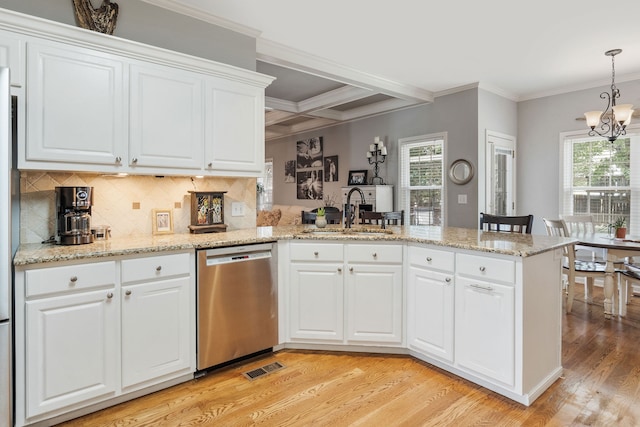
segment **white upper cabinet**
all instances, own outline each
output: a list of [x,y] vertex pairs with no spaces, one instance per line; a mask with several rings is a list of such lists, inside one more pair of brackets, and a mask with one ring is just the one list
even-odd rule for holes
[[22,86],[24,83],[24,42],[16,35],[12,33],[4,31],[0,31],[0,66],[10,68],[10,77],[12,86]]
[[153,167],[160,167],[201,170],[204,139],[204,100],[202,76],[183,70],[157,65],[135,64],[130,67],[130,129],[129,164],[132,168]]
[[123,63],[119,60],[97,51],[78,47],[69,47],[58,42],[27,42],[27,140],[26,151],[19,159],[19,167],[28,169],[34,166],[31,162],[47,162],[46,166],[55,169],[55,163],[72,163],[80,170],[85,165],[108,165],[114,168],[119,167],[119,160],[125,155],[127,135],[124,102]]
[[[248,174],[259,176],[263,173],[264,166],[264,89],[235,82],[229,82],[216,78],[207,79],[207,137],[205,155],[205,169],[210,172],[216,172],[229,175]],[[263,141],[260,145],[256,141]]]

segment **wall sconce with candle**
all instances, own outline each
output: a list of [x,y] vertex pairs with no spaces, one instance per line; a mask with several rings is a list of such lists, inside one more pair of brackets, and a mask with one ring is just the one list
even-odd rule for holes
[[374,176],[372,180],[371,184],[376,184],[376,180],[379,180],[379,184],[384,184],[383,178],[379,176],[379,164],[384,162],[387,155],[387,148],[380,137],[376,136],[374,140],[374,143],[369,145],[369,150],[366,154],[370,165],[374,165]]

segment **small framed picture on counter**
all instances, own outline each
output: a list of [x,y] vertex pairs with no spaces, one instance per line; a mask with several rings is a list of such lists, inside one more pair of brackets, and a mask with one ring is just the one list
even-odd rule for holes
[[154,209],[152,215],[153,235],[166,234],[173,234],[173,218],[171,209]]
[[349,186],[356,185],[366,185],[367,181],[367,170],[351,170],[350,172],[349,170],[348,180],[348,184]]

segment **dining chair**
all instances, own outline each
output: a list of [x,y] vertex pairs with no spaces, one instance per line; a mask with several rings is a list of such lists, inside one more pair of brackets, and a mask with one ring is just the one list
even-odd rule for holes
[[[606,263],[602,263],[593,261],[587,261],[577,260],[575,256],[575,244],[571,244],[563,247],[563,275],[567,277],[563,282],[566,292],[567,297],[565,309],[567,313],[571,313],[575,292],[575,288],[576,278],[583,277],[592,284],[594,278],[600,278],[604,279],[605,273]],[[567,237],[571,237],[568,227],[563,219],[554,220],[543,218],[543,220],[548,236]],[[618,274],[616,274],[617,281],[619,282]]]
[[[342,220],[342,212],[339,210],[333,210],[329,211],[325,211],[325,217],[328,224],[340,224]],[[301,214],[302,215],[301,220],[301,224],[315,224],[317,216],[317,212],[307,211],[302,211]]]
[[487,231],[503,231],[515,233],[531,234],[533,222],[533,215],[517,216],[503,216],[480,213],[480,230]]
[[316,216],[317,218],[317,213],[315,212],[305,211],[301,211],[301,223],[304,224],[315,224]]
[[400,211],[386,212],[383,213],[383,220],[385,224],[390,225],[404,225],[404,210]]
[[361,223],[364,224],[380,224],[380,223],[383,219],[383,213],[381,212],[367,211],[361,211],[360,213],[361,219]]

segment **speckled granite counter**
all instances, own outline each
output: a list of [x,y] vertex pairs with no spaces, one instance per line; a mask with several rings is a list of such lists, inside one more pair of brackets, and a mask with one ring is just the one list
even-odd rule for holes
[[[197,234],[178,234],[154,236],[136,236],[119,238],[82,245],[66,246],[47,244],[26,244],[20,246],[14,260],[15,266],[25,266],[39,263],[54,262],[167,251],[197,249],[295,239],[321,240],[395,241],[422,243],[448,247],[526,257],[567,245],[576,241],[570,239],[536,235],[484,232],[475,229],[430,227],[420,226],[388,227],[392,234],[379,234],[379,227],[355,227],[351,232],[334,225],[320,230],[310,226],[261,227],[231,231],[223,233]],[[321,233],[308,232],[315,229]]]

